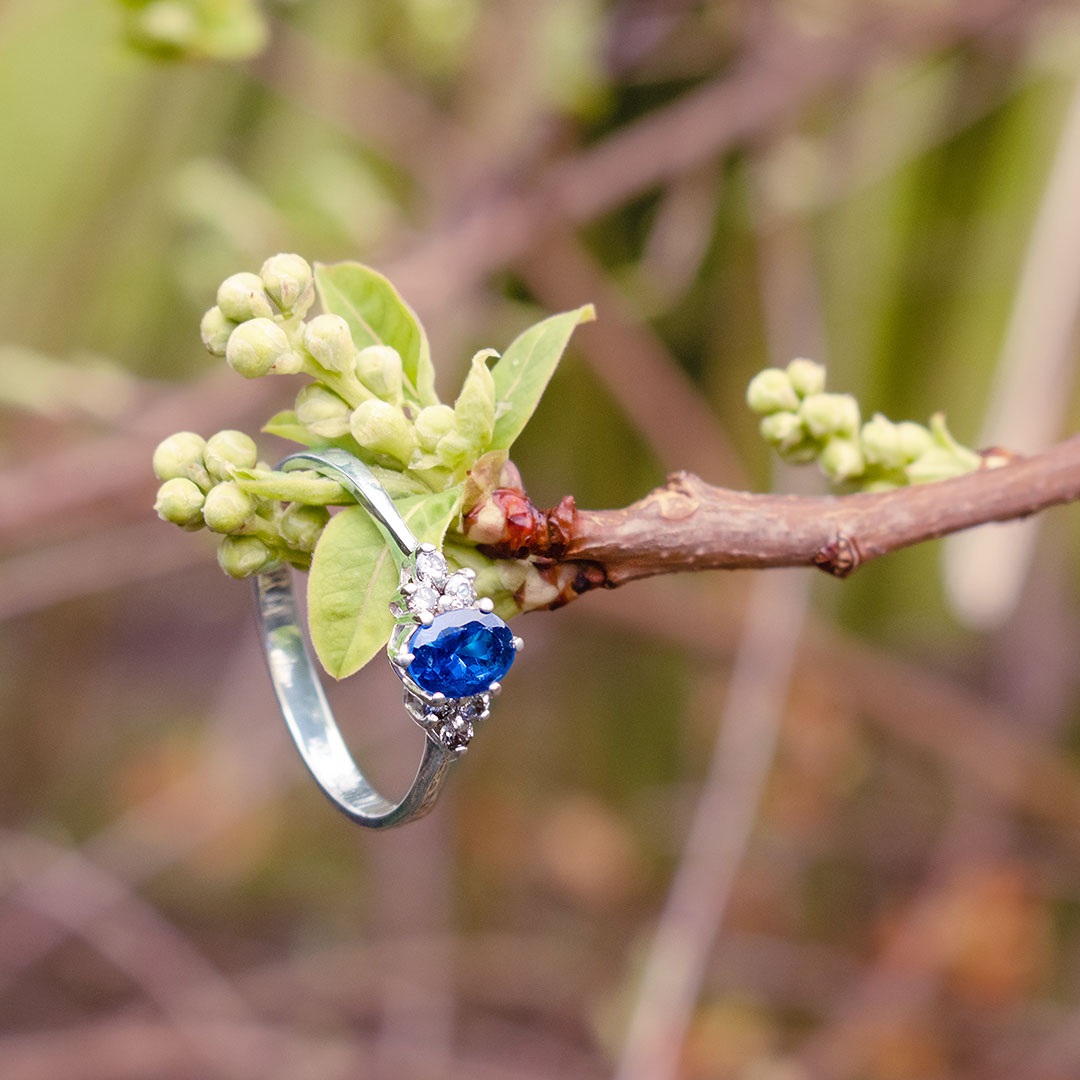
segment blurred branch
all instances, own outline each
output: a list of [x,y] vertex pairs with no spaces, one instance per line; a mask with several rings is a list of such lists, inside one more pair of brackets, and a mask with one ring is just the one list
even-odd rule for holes
[[1037,11],[1060,6],[1061,0],[985,0],[931,7],[916,13],[905,8],[894,16],[865,18],[846,33],[814,37],[784,28],[768,33],[727,73],[586,148],[553,162],[522,190],[506,189],[457,212],[421,243],[390,261],[385,271],[423,312],[446,307],[485,275],[519,260],[551,229],[587,223],[773,129],[798,114],[824,92],[874,68],[885,58],[950,48],[962,42],[1023,33]]
[[[201,1014],[244,1025],[259,1025],[259,1016],[233,985],[176,926],[122,882],[76,851],[59,849],[37,837],[8,830],[0,832],[0,855],[9,875],[19,880],[23,872],[33,877],[38,863],[61,859],[69,872],[72,888],[63,892],[14,891],[12,898],[34,914],[82,935],[91,946],[132,979],[158,1007],[210,1074],[236,1078],[263,1077],[272,1062],[264,1041],[252,1033],[246,1045],[228,1050],[203,1038]],[[85,918],[87,905],[102,913],[96,918]]]
[[213,370],[180,389],[166,388],[145,400],[137,417],[116,433],[105,434],[50,448],[28,460],[15,462],[0,470],[0,545],[5,549],[41,539],[44,534],[51,541],[80,523],[78,515],[99,513],[105,506],[112,510],[118,502],[145,505],[156,482],[147,467],[148,455],[163,433],[193,426],[209,431],[224,425],[237,425],[246,418],[264,413],[282,391],[268,379],[261,383],[238,379],[228,370]]
[[647,959],[616,1077],[620,1080],[657,1080],[674,1077],[713,945],[746,850],[777,741],[807,605],[807,580],[780,575],[758,579],[748,605],[743,638],[739,645],[710,764],[676,874]]
[[[550,513],[533,509],[529,526],[524,529],[509,519],[499,540],[484,539],[484,549],[497,557],[537,555],[570,565],[551,573],[565,584],[554,607],[593,587],[611,587],[658,574],[710,569],[758,569],[783,566],[814,566],[842,578],[870,560],[899,549],[985,523],[1010,520],[1080,498],[1080,436],[1076,436],[1041,454],[936,483],[838,497],[757,494],[714,487],[688,472],[675,473],[661,486],[627,508],[605,511],[576,511],[568,498]],[[465,533],[485,507],[484,503],[466,519]],[[499,506],[503,488],[489,498]],[[520,501],[520,493],[506,492]]]
[[614,400],[623,408],[665,464],[704,469],[732,484],[744,481],[737,454],[712,408],[657,334],[636,312],[598,262],[571,231],[555,231],[521,263],[521,273],[540,301],[553,310],[571,309],[581,296],[590,297],[604,316],[579,340],[580,348]]
[[[922,663],[898,659],[815,620],[804,635],[800,666],[807,671],[835,671],[859,710],[897,741],[929,756],[950,773],[962,777],[1016,812],[1052,827],[1058,841],[1073,854],[1080,850],[1080,834],[1075,826],[1080,817],[1080,776],[1048,743],[1031,735],[1013,713]],[[699,588],[674,591],[654,581],[639,587],[644,596],[616,593],[582,609],[587,618],[599,618],[639,634],[647,634],[675,644],[699,660],[727,659],[736,645],[730,625],[716,619],[716,594]]]

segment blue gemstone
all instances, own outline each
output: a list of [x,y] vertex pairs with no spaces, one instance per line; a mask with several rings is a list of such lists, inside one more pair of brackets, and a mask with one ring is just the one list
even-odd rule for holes
[[419,686],[430,693],[442,693],[448,698],[466,697],[486,691],[491,682],[500,680],[511,666],[515,654],[512,632],[503,620],[494,615],[470,609],[462,609],[437,615],[430,626],[418,628],[409,639],[408,650],[415,656],[407,672]]

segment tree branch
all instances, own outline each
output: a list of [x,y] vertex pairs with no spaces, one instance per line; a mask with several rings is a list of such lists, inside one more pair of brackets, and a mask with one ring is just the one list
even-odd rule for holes
[[499,507],[505,522],[501,534],[492,529],[493,517],[482,504],[467,516],[464,529],[489,553],[499,557],[538,556],[547,562],[546,574],[560,589],[559,598],[547,606],[556,606],[593,587],[611,587],[658,574],[699,570],[813,566],[842,578],[870,560],[898,549],[986,523],[1020,518],[1046,508],[1080,499],[1080,435],[1042,453],[945,481],[882,492],[834,496],[756,494],[715,487],[688,472],[680,472],[639,501],[621,510],[577,511],[566,498],[551,512],[535,510],[519,492],[499,488],[485,505]]

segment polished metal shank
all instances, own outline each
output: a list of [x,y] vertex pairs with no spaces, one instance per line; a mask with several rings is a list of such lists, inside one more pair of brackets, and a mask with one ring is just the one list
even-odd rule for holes
[[[348,816],[365,827],[381,828],[402,824],[425,814],[432,808],[455,754],[427,736],[419,769],[407,794],[396,804],[383,797],[359,770],[343,740],[325,696],[309,649],[300,628],[289,566],[282,566],[255,577],[257,615],[273,684],[285,721],[307,766],[328,797]],[[331,450],[293,454],[279,465],[283,470],[313,469],[340,482],[367,510],[403,560],[419,545],[383,488],[364,465],[347,452]]]
[[419,542],[397,510],[386,491],[367,467],[350,453],[335,448],[318,451],[304,451],[287,456],[279,465],[279,469],[286,472],[311,469],[340,482],[369,513],[377,525],[391,543],[391,548],[399,563],[419,547]]

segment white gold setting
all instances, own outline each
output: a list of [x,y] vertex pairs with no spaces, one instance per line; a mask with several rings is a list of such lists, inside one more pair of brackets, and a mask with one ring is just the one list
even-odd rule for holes
[[[474,572],[467,569],[451,572],[442,554],[431,544],[420,544],[386,492],[368,468],[354,456],[338,448],[294,453],[278,464],[281,470],[312,469],[339,482],[376,523],[401,571],[399,587],[389,607],[395,621],[387,648],[391,666],[404,685],[406,711],[426,732],[421,760],[410,788],[396,803],[384,797],[356,766],[331,711],[300,624],[290,568],[282,564],[255,576],[256,612],[272,682],[286,724],[307,767],[327,797],[352,820],[367,828],[385,828],[405,823],[430,812],[452,763],[464,752],[475,731],[475,723],[488,717],[490,700],[501,689],[498,681],[486,679],[507,670],[520,644],[503,622],[492,614],[492,601],[476,597]],[[415,681],[410,668],[430,686],[478,691],[455,697],[427,690]]]
[[429,693],[410,677],[407,670],[415,656],[407,650],[407,642],[418,626],[430,625],[436,615],[451,610],[471,609],[490,614],[494,606],[490,598],[478,598],[475,587],[475,571],[467,568],[451,572],[443,556],[431,544],[423,544],[401,564],[399,589],[389,607],[397,622],[386,648],[395,672],[403,682],[405,706],[410,716],[439,744],[456,755],[464,754],[475,733],[474,723],[489,718],[491,697],[500,689],[498,682],[492,683],[488,691],[450,700],[443,695]]

